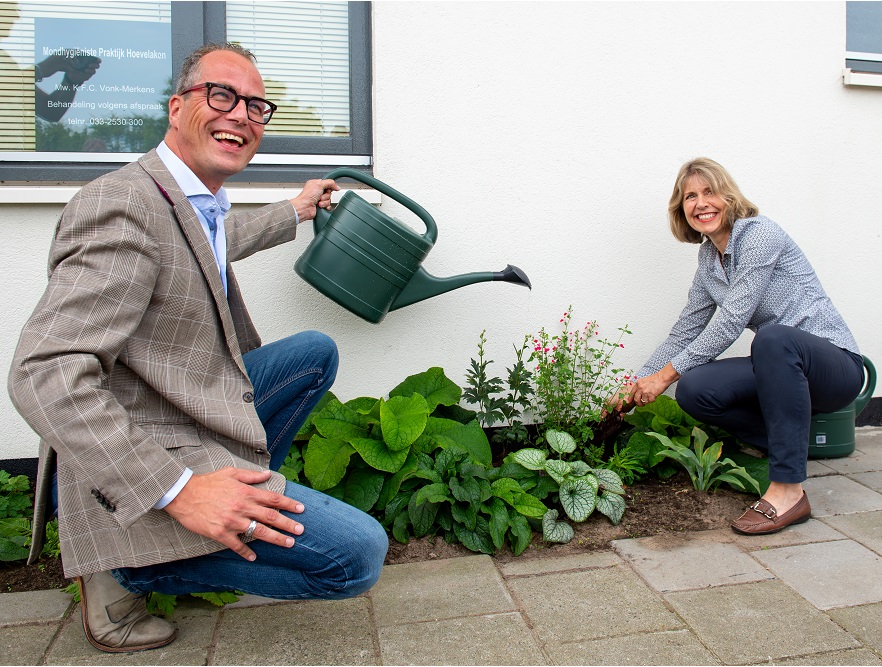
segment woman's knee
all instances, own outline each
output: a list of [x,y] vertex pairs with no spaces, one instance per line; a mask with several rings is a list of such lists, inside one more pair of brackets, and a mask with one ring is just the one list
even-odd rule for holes
[[790,344],[794,341],[794,334],[797,330],[792,327],[784,325],[773,324],[765,327],[757,331],[751,344],[751,356],[754,357],[758,354],[762,356],[768,356],[772,358],[780,357],[780,355],[790,348]]
[[679,406],[688,414],[693,416],[697,413],[701,412],[702,399],[706,392],[707,388],[704,383],[699,380],[694,373],[686,372],[677,382],[675,393],[675,399]]

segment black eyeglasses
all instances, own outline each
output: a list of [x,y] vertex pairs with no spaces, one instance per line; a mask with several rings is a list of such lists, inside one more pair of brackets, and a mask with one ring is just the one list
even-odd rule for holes
[[209,107],[220,112],[231,112],[241,100],[244,100],[249,119],[257,123],[265,125],[269,122],[274,112],[279,107],[267,100],[257,97],[245,97],[238,94],[236,90],[229,86],[222,84],[207,82],[180,92],[181,95],[206,88],[206,99]]

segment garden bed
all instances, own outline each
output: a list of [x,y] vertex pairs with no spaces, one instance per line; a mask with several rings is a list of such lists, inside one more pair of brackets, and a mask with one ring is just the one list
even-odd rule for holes
[[[679,473],[669,480],[661,481],[653,475],[628,487],[626,497],[627,509],[621,522],[616,527],[604,516],[595,513],[585,522],[572,524],[576,534],[569,544],[553,544],[542,541],[541,534],[535,533],[531,545],[517,558],[506,547],[493,557],[502,562],[524,559],[560,556],[609,549],[611,540],[650,536],[665,533],[727,528],[733,518],[739,515],[755,497],[723,486],[713,493],[706,494],[695,491],[686,473]],[[0,564],[0,592],[16,592],[61,588],[69,583],[63,576],[59,559],[43,558],[36,566],[26,567],[23,562]],[[448,544],[440,537],[426,537],[403,544],[391,539],[386,564],[396,564],[454,557],[475,555],[460,544]]]

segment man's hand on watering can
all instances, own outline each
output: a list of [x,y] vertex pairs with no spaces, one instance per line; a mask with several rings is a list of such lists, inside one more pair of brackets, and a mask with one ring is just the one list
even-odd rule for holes
[[300,222],[310,220],[315,217],[317,208],[329,209],[331,205],[331,193],[340,189],[333,179],[315,179],[306,182],[298,196],[290,200],[296,211]]

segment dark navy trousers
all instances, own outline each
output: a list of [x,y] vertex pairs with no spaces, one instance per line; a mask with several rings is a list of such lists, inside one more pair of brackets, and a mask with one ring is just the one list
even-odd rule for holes
[[695,419],[721,428],[749,444],[769,452],[769,481],[799,484],[806,479],[811,414],[821,412],[832,412],[843,408],[856,398],[863,384],[863,361],[861,356],[838,347],[824,339],[792,327],[781,325],[770,325],[759,330],[752,343],[750,356],[715,360],[686,372],[678,381],[676,399],[680,406]]

